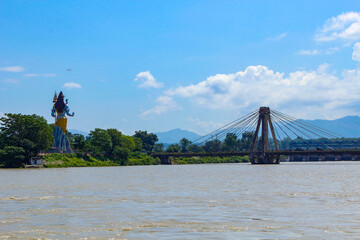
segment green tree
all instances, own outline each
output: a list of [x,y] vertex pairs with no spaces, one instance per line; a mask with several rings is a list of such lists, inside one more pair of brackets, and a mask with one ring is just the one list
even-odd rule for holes
[[206,152],[217,152],[221,151],[222,145],[221,141],[217,139],[213,139],[215,140],[207,141],[203,147]]
[[197,152],[201,152],[202,150],[203,149],[196,144],[192,144],[190,145],[189,145],[187,149],[189,153],[190,152],[195,152],[196,153]]
[[134,151],[141,151],[143,148],[142,140],[141,139],[137,137],[133,137],[133,139],[135,143],[135,147]]
[[[250,151],[252,146],[253,141],[255,134],[255,132],[245,132],[242,134],[242,138],[239,141],[239,149],[242,151]],[[257,142],[259,142],[258,140]]]
[[237,139],[237,135],[233,133],[227,133],[226,137],[223,144],[223,150],[226,151],[236,151],[237,149],[238,144]]
[[164,146],[164,144],[162,143],[158,143],[154,145],[154,151],[157,152],[163,152]]
[[72,140],[74,148],[78,150],[84,150],[85,148],[86,140],[85,142],[85,137],[81,134],[75,134],[72,136]]
[[122,134],[119,130],[115,129],[108,129],[106,130],[109,135],[110,135],[112,143],[113,148],[115,148],[115,146],[121,146],[121,140]]
[[24,160],[26,161],[25,156],[25,152],[23,148],[14,146],[6,146],[4,149],[0,150],[0,165],[7,168],[18,167],[25,163]]
[[187,149],[188,147],[191,143],[191,141],[185,138],[182,138],[180,141],[180,148],[181,152],[187,152]]
[[122,165],[127,165],[129,156],[130,154],[130,150],[128,148],[117,146],[116,145],[113,152],[113,156],[115,160],[116,161]]
[[24,163],[30,158],[35,156],[42,150],[46,150],[50,148],[54,141],[52,128],[46,122],[45,118],[35,115],[10,114],[5,114],[5,117],[0,118],[0,148],[4,148],[7,146],[12,146],[22,148],[24,151],[23,158],[22,162]]
[[121,137],[121,143],[120,145],[121,147],[129,149],[130,152],[134,151],[134,150],[136,146],[135,142],[133,138],[134,137],[123,135]]
[[171,144],[171,146],[170,144],[166,150],[166,152],[180,152],[180,148],[178,144]]
[[100,151],[100,153],[104,153],[108,155],[110,155],[112,148],[112,142],[111,137],[106,130],[97,128],[93,129],[95,130],[90,131],[89,137],[89,141],[90,145],[89,147],[90,151]]
[[158,138],[156,134],[152,133],[147,133],[147,131],[143,131],[139,130],[140,131],[136,131],[133,137],[136,137],[141,139],[142,141],[144,151],[151,152],[155,144],[158,140]]

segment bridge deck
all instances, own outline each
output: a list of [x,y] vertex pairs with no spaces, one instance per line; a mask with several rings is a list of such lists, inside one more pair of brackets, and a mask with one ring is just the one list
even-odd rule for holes
[[[234,151],[232,152],[202,152],[196,153],[192,152],[184,153],[152,153],[151,155],[154,157],[164,158],[167,157],[217,157],[242,156],[248,156],[251,154],[250,151]],[[309,155],[313,154],[320,155],[334,155],[351,154],[349,155],[357,154],[355,155],[360,154],[360,150],[315,150],[295,151],[282,150],[278,151],[269,151],[265,152],[266,155],[271,156],[277,156],[281,155],[290,156],[298,155],[296,156],[305,155]],[[262,152],[254,152],[253,154],[257,155],[258,154],[262,154]]]

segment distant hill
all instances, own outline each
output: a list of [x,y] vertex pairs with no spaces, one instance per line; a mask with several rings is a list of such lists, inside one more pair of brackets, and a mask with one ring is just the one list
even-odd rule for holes
[[345,137],[353,138],[357,138],[360,137],[360,117],[358,116],[347,116],[345,117],[333,120],[304,120],[307,122],[314,125],[325,129],[341,135]]
[[[345,137],[354,138],[360,138],[360,116],[347,116],[345,117],[333,120],[320,120],[322,119],[314,120],[303,120],[309,123],[324,129],[335,133]],[[179,143],[180,139],[185,137],[191,141],[198,139],[200,135],[190,131],[179,129],[175,129],[165,132],[159,132],[155,133],[159,139],[159,143],[166,143],[168,144]],[[281,138],[286,137],[280,131]]]
[[[303,120],[309,123],[341,135],[345,137],[356,138],[360,137],[360,116],[348,116],[333,120],[320,120],[322,119],[314,120]],[[158,143],[165,143],[167,147],[169,144],[178,143],[182,138],[186,138],[192,141],[197,140],[201,136],[193,132],[185,130],[179,129],[175,129],[165,132],[155,132],[159,139]],[[68,130],[73,134],[81,134],[85,136],[85,137],[89,135],[89,133],[75,129]]]
[[170,144],[175,143],[179,143],[179,141],[183,138],[185,138],[191,141],[193,141],[200,137],[200,135],[190,131],[179,129],[175,129],[165,132],[155,132],[159,139],[158,143],[166,143]]
[[82,131],[75,129],[69,129],[70,130],[67,130],[73,134],[80,134],[84,136],[85,137],[86,137],[90,134],[87,132]]

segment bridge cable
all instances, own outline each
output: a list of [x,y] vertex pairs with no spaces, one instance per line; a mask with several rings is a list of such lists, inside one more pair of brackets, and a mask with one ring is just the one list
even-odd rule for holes
[[[276,118],[280,120],[279,121],[283,126],[284,127],[285,127],[297,137],[301,140],[306,144],[309,144],[300,136],[299,136],[287,126],[287,123],[277,116],[273,115],[275,116],[272,116]],[[287,134],[286,135],[291,139]],[[284,133],[286,133],[285,130]]]
[[[305,132],[304,132],[296,127],[294,122],[286,118],[279,116],[278,117],[287,123],[289,127],[291,127],[297,131],[304,135],[310,139],[312,139],[312,137]],[[320,138],[324,136],[322,136],[317,133],[305,128],[301,126],[300,127]],[[333,149],[325,143],[323,143],[315,138],[314,141],[318,141],[320,144],[321,145],[325,146],[331,149]],[[293,132],[297,137],[302,139],[302,137],[298,135],[294,132]]]
[[200,140],[210,136],[216,132],[220,131],[220,130],[225,128],[226,127],[227,127],[232,124],[239,121],[240,120],[246,118],[251,115],[258,111],[259,110],[255,110],[251,112],[252,113],[246,114],[246,115],[239,118],[219,128],[195,140],[194,139],[194,143]]

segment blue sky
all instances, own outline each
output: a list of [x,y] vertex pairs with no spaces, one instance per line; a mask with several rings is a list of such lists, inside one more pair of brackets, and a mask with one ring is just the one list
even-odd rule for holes
[[54,91],[63,91],[75,116],[67,122],[69,128],[87,131],[97,128],[117,128],[127,134],[133,134],[135,130],[162,131],[178,128],[190,130],[203,134],[259,107],[265,105],[299,118],[314,119],[320,118],[333,119],[348,115],[360,115],[360,83],[360,5],[358,1],[106,1],[31,1],[3,0],[0,7],[0,115],[7,112],[42,115],[51,122],[50,112]]

